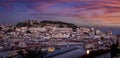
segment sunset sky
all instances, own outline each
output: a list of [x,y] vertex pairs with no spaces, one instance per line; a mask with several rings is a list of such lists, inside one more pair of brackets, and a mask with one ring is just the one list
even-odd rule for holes
[[15,23],[19,21],[30,20],[49,20],[62,21],[67,22],[74,23],[78,25],[95,26],[113,27],[120,27],[120,0],[0,0],[0,23]]

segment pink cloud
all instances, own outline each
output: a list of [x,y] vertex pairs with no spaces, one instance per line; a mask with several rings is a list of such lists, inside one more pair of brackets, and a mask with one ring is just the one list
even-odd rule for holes
[[40,11],[46,9],[44,8],[48,8],[48,7],[53,5],[55,3],[50,2],[50,3],[41,4],[34,7],[32,8],[37,10]]

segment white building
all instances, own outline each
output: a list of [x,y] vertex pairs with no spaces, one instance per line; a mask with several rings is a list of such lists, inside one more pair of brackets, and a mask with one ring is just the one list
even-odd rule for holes
[[33,27],[28,29],[32,32],[42,32],[46,31],[46,28],[35,28]]
[[64,34],[61,33],[57,34],[53,34],[52,37],[55,38],[67,38],[71,35],[69,34]]
[[96,30],[96,35],[102,35],[102,32],[100,30]]
[[28,28],[26,27],[21,27],[21,32],[26,32]]
[[72,28],[57,28],[56,30],[60,31],[61,32],[72,32]]

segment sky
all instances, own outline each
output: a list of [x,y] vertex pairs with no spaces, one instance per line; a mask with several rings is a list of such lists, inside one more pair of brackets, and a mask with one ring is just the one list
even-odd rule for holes
[[0,24],[6,24],[10,23],[12,24],[16,23],[20,21],[29,20],[38,20],[42,21],[43,20],[47,20],[60,21],[72,23],[79,25],[94,26],[111,27],[117,28],[120,27],[120,0],[0,0]]

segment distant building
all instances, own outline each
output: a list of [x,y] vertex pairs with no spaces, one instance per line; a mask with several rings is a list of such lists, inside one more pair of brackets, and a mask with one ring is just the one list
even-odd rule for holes
[[102,35],[102,32],[100,30],[96,30],[96,35]]
[[72,32],[72,28],[57,28],[56,30],[60,31],[61,32]]
[[21,32],[26,32],[27,31],[27,27],[21,27]]
[[91,31],[91,35],[94,36],[95,34],[95,29],[92,27],[90,31]]
[[34,33],[39,32],[45,32],[47,30],[44,28],[32,28],[34,27],[28,29],[32,32],[36,32]]
[[113,36],[112,31],[108,31],[108,33],[107,34],[111,36],[112,34]]
[[14,29],[18,32],[20,32],[22,30],[19,28]]

